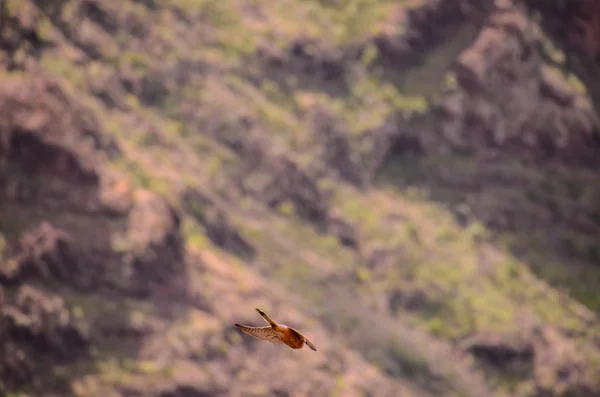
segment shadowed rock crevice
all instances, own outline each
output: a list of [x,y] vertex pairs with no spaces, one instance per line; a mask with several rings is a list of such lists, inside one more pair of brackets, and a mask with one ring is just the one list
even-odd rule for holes
[[176,390],[163,392],[160,395],[160,397],[209,397],[221,394],[215,394],[214,391],[207,391],[191,386],[180,386],[175,389]]
[[[380,55],[381,65],[395,70],[408,68],[417,64],[422,60],[421,56],[441,45],[461,27],[466,24],[480,25],[485,17],[493,8],[493,1],[483,0],[461,0],[453,3],[442,0],[435,0],[425,3],[422,7],[418,7],[408,10],[406,17],[406,24],[405,33],[395,35],[381,34],[375,37],[373,41]],[[434,24],[437,29],[430,29]]]
[[495,335],[479,335],[470,340],[466,349],[478,359],[486,362],[490,364],[501,368],[506,367],[518,361],[532,364],[535,357],[535,351],[531,341],[524,340],[520,340],[516,337],[506,337]]
[[40,142],[39,137],[34,134],[21,132],[13,130],[12,139],[10,143],[10,151],[11,155],[10,160],[15,161],[27,168],[31,172],[39,171],[35,168],[41,166],[49,167],[53,172],[65,175],[67,179],[71,179],[76,183],[86,183],[97,184],[98,180],[98,176],[94,173],[85,170],[79,162],[79,158],[72,153],[66,152],[62,148]]

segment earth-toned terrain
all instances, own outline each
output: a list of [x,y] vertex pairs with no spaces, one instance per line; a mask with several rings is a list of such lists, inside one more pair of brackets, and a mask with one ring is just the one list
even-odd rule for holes
[[[600,6],[596,1],[501,0],[0,0],[0,394],[8,396],[200,397],[205,396],[440,396],[595,397],[600,393]],[[233,324],[264,325],[255,307],[303,333],[317,346],[317,351],[267,343],[240,333]]]

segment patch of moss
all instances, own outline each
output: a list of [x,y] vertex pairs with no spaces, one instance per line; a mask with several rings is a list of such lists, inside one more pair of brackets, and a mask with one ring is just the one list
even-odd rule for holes
[[289,201],[283,201],[278,205],[277,210],[282,215],[290,217],[295,215],[295,207],[293,203]]
[[3,234],[0,234],[0,261],[4,261],[7,252],[7,248],[8,248],[6,240]]
[[78,88],[82,89],[87,87],[87,81],[84,69],[77,67],[67,60],[60,57],[50,57],[46,56],[41,59],[41,65],[45,70],[58,76],[74,84]]
[[188,218],[185,218],[183,223],[182,232],[184,237],[187,244],[192,247],[202,249],[206,248],[210,246],[210,241],[206,235],[206,233],[204,229],[194,221]]

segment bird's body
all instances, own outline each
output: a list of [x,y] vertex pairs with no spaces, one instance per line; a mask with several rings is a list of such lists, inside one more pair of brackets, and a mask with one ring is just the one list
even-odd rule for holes
[[270,324],[268,326],[260,327],[255,327],[238,324],[236,322],[235,326],[241,329],[245,333],[256,338],[275,343],[285,344],[293,349],[301,349],[305,344],[316,352],[316,348],[309,339],[294,329],[283,324],[279,324],[274,321],[262,311],[256,308],[257,312]]

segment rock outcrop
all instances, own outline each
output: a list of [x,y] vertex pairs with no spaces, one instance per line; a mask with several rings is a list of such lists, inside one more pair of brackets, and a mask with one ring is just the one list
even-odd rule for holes
[[[164,199],[153,194],[141,192],[134,198],[129,184],[110,173],[104,161],[120,154],[118,146],[103,133],[101,123],[88,109],[80,104],[64,86],[43,75],[30,79],[19,77],[4,79],[0,89],[0,158],[3,172],[0,187],[0,222],[4,236],[0,264],[0,288],[5,291],[1,314],[2,354],[0,364],[3,391],[28,386],[41,388],[47,373],[52,373],[54,365],[73,363],[88,356],[88,347],[98,342],[99,329],[106,334],[106,326],[89,332],[90,324],[79,320],[72,303],[67,303],[61,295],[67,291],[89,297],[101,291],[111,291],[121,296],[148,296],[156,285],[167,285],[178,277],[185,279],[184,258],[178,214]],[[185,283],[177,285],[177,293],[185,295],[186,287]],[[118,241],[127,242],[124,250],[117,246]],[[113,327],[128,327],[120,324]]]
[[600,123],[591,101],[574,76],[569,78],[561,69],[545,63],[541,52],[546,40],[536,24],[515,8],[499,9],[492,14],[473,45],[459,56],[456,67],[458,86],[443,95],[436,109],[440,115],[440,134],[443,142],[455,150],[467,152],[498,151],[541,160],[559,159],[570,164],[591,164],[596,162],[600,139]]
[[82,355],[89,343],[88,337],[65,306],[61,297],[24,284],[17,290],[14,305],[5,305],[0,320],[0,324],[2,331],[2,345],[3,355],[0,364],[0,373],[5,383],[0,388],[3,392],[7,388],[35,383],[40,372],[47,371],[49,366],[72,361],[77,359],[77,354]]

